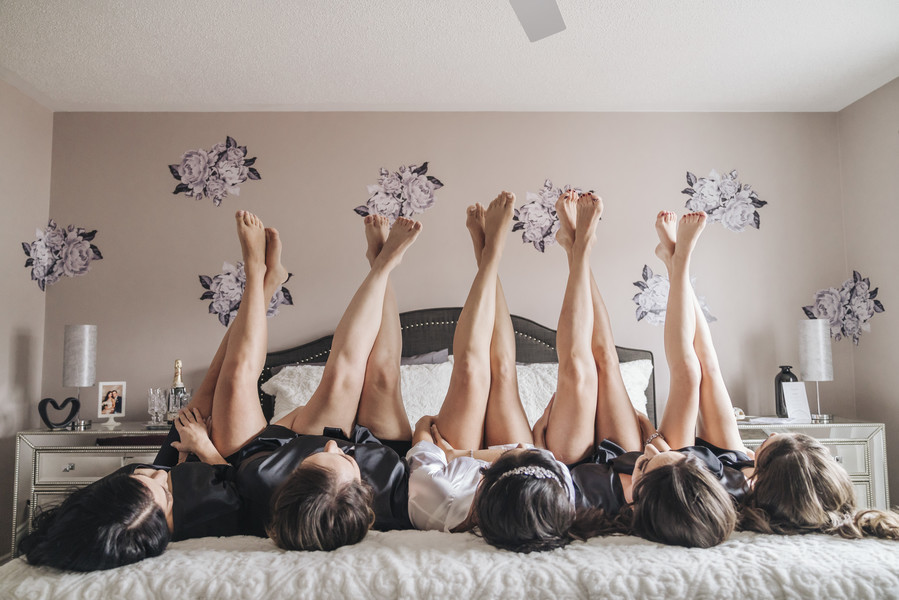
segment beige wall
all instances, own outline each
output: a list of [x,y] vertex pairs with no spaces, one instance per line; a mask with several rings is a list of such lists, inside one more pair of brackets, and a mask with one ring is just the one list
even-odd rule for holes
[[35,228],[46,226],[50,203],[50,175],[53,116],[51,111],[41,106],[5,82],[0,81],[0,158],[0,205],[4,211],[0,222],[0,236],[4,241],[0,254],[0,279],[4,282],[0,302],[0,403],[0,527],[0,559],[10,551],[11,521],[16,432],[38,423],[36,406],[41,390],[45,297],[23,267],[26,258],[20,242],[31,242]]
[[[773,380],[778,364],[797,364],[797,322],[815,290],[842,280],[846,271],[840,198],[836,114],[643,114],[393,113],[135,114],[57,113],[55,117],[51,214],[60,222],[99,230],[95,243],[105,255],[87,276],[60,281],[48,291],[43,394],[59,396],[63,325],[85,321],[99,325],[98,379],[128,381],[128,416],[144,419],[146,387],[169,384],[173,359],[184,359],[188,385],[197,385],[224,330],[200,299],[199,274],[216,275],[223,261],[240,257],[232,220],[236,208],[253,210],[284,233],[286,266],[296,275],[288,286],[297,302],[271,321],[270,347],[277,350],[330,332],[365,271],[361,220],[351,209],[366,200],[366,185],[376,182],[378,168],[429,160],[432,174],[444,182],[435,207],[422,216],[426,230],[395,277],[401,310],[462,304],[474,270],[463,211],[467,203],[488,201],[503,187],[523,197],[550,178],[599,190],[607,206],[593,263],[621,345],[653,349],[661,365],[657,390],[664,399],[668,380],[663,361],[661,328],[635,321],[634,286],[646,262],[655,270],[653,219],[659,208],[683,211],[685,174],[734,169],[771,204],[761,210],[762,229],[736,234],[717,226],[708,227],[695,262],[697,286],[719,320],[712,326],[734,403],[757,415],[773,413]],[[222,207],[170,194],[176,183],[166,168],[186,151],[223,141],[227,133],[248,146],[264,179],[242,185],[240,198],[226,198]],[[555,326],[567,271],[558,247],[542,255],[513,236],[501,269],[512,312]],[[841,415],[855,415],[851,350],[844,344],[835,346],[836,380],[822,391],[829,408]],[[93,389],[86,409],[96,411]]]
[[899,254],[899,238],[891,218],[899,201],[897,190],[897,175],[899,167],[899,78],[846,108],[838,114],[844,217],[849,267],[861,270],[880,291],[879,296],[887,310],[871,319],[871,331],[863,335],[854,355],[856,377],[855,392],[858,417],[886,423],[892,499],[896,504],[899,494],[899,414],[896,395],[899,388],[899,371],[896,367],[896,348],[894,344],[899,338],[899,270],[896,265]]

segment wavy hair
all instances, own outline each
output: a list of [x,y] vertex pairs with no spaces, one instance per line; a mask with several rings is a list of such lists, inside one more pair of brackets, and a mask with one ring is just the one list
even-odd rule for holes
[[[547,452],[535,449],[518,452],[507,452],[485,469],[474,500],[472,519],[485,541],[499,548],[525,553],[549,550],[567,545],[572,539],[569,533],[574,517],[574,509],[565,484],[566,477],[557,461]],[[541,478],[523,474],[507,474],[514,469],[528,466],[544,468],[550,471],[554,476]]]
[[125,473],[116,473],[71,493],[59,506],[38,513],[33,520],[32,531],[21,540],[19,547],[28,562],[33,565],[49,566],[57,569],[82,572],[109,569],[137,562],[145,558],[157,556],[163,552],[171,538],[164,511],[156,504],[150,491],[138,480]]
[[644,473],[633,489],[632,518],[631,525],[633,533],[651,541],[672,545],[706,548],[714,546],[726,540],[735,529],[737,517],[734,501],[714,475],[695,456],[687,455],[684,460],[660,466]]
[[899,539],[899,515],[895,511],[857,510],[855,494],[850,477],[843,467],[836,462],[826,447],[817,440],[804,434],[795,433],[780,435],[766,442],[755,455],[755,471],[750,479],[752,485],[740,514],[740,529],[768,533],[785,534],[822,533],[833,534],[852,539],[870,536],[888,539]]
[[362,481],[341,482],[332,471],[318,466],[300,464],[272,497],[272,518],[266,532],[279,547],[288,550],[333,550],[339,547],[360,542],[374,523],[375,517],[372,507],[373,491],[370,485]]

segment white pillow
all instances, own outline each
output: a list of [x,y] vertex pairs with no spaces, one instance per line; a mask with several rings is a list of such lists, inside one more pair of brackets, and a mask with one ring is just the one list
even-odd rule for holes
[[[405,365],[401,366],[401,389],[408,417],[413,425],[425,414],[437,414],[447,392],[452,371],[453,357],[449,356],[447,361],[437,364]],[[275,406],[272,423],[276,422],[298,407],[306,404],[319,385],[323,374],[324,366],[297,365],[285,368],[262,385],[262,390],[267,394],[275,396]]]
[[[410,365],[401,365],[401,387],[407,415],[413,425],[424,415],[438,413],[448,388],[454,359],[451,355],[448,361],[440,364]],[[264,392],[275,397],[275,408],[272,422],[276,422],[298,407],[306,404],[318,386],[324,370],[323,366],[299,365],[284,368],[261,387]],[[556,363],[517,364],[519,391],[529,422],[532,426],[541,415],[556,389],[558,367]],[[636,410],[645,414],[647,401],[645,392],[652,370],[652,364],[649,359],[621,363],[620,368],[629,397]]]

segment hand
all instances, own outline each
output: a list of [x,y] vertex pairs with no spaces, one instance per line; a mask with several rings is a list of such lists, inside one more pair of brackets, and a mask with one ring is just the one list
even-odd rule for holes
[[533,430],[534,445],[539,448],[546,448],[546,433],[549,422],[551,412],[555,398],[555,394],[554,394],[547,406],[544,412],[541,416],[535,423]]
[[198,409],[185,408],[180,411],[174,423],[180,437],[180,442],[172,442],[172,447],[182,453],[193,453],[201,457],[208,452],[210,448],[214,449],[210,436],[209,418],[205,420]]
[[641,412],[636,411],[636,413],[640,430],[641,441],[644,441],[657,431],[655,427],[653,427],[647,416]]
[[417,422],[413,433],[413,437],[412,441],[413,445],[419,442],[425,441],[437,444],[431,433],[431,426],[436,422],[436,416],[431,415],[424,416]]

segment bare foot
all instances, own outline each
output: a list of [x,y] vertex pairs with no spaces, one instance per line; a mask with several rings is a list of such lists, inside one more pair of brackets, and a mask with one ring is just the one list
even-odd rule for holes
[[266,270],[263,283],[265,292],[271,297],[287,280],[289,273],[281,262],[281,258],[282,244],[277,230],[273,228],[264,228],[266,241],[265,252],[265,262]]
[[247,211],[238,211],[235,216],[238,236],[240,241],[245,271],[248,276],[252,274],[264,276],[265,270],[265,231],[262,221],[255,215]]
[[575,227],[575,240],[573,248],[578,248],[587,251],[592,247],[596,239],[596,228],[602,212],[603,207],[601,199],[592,194],[588,193],[580,196],[577,201],[577,213]]
[[657,216],[655,226],[660,242],[655,249],[655,253],[662,261],[666,266],[669,266],[674,254],[675,248],[676,224],[677,217],[675,213],[667,211],[660,211]]
[[674,258],[689,259],[697,241],[705,225],[707,217],[705,212],[696,212],[684,215],[681,219],[677,228]]
[[479,203],[468,207],[466,212],[467,216],[466,221],[466,227],[468,228],[472,241],[476,262],[480,262],[480,258],[485,244],[485,208]]
[[422,228],[422,223],[403,217],[401,217],[396,220],[391,228],[389,233],[380,253],[372,266],[374,267],[380,265],[391,270],[400,263],[405,252],[418,236]]
[[484,225],[485,239],[485,249],[489,246],[495,250],[501,249],[509,232],[514,209],[515,197],[513,193],[503,191],[490,203],[485,212],[485,221]]
[[556,240],[566,251],[570,250],[575,238],[576,209],[577,203],[577,192],[570,190],[561,194],[555,205],[556,212],[560,221],[560,228],[556,234]]
[[366,257],[371,265],[380,253],[387,238],[390,230],[389,220],[387,217],[379,215],[369,215],[364,218],[365,234],[367,245]]

